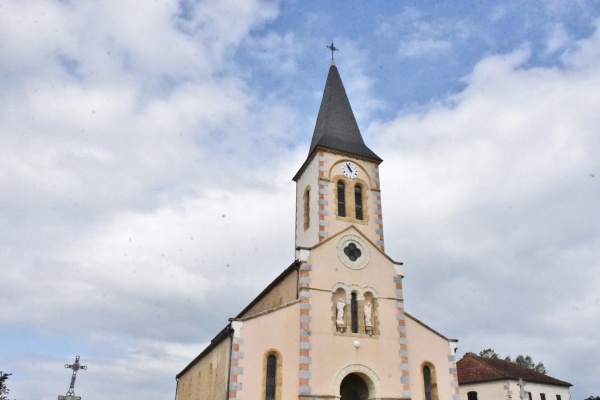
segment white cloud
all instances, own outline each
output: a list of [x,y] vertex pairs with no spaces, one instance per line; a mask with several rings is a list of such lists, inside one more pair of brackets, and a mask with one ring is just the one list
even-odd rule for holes
[[276,74],[284,73],[285,74],[291,74],[297,71],[297,59],[303,52],[303,45],[297,41],[294,33],[288,33],[281,35],[274,32],[269,32],[263,37],[258,38],[250,37],[246,44],[251,56],[261,60],[264,69],[268,70]]
[[566,28],[561,24],[555,24],[547,29],[547,35],[548,35],[546,51],[547,54],[551,54],[559,50],[563,49],[567,46],[572,44],[573,40],[570,36]]
[[[226,323],[221,313],[236,314],[240,298],[248,300],[271,278],[273,265],[260,261],[267,259],[284,269],[294,256],[292,250],[282,255],[279,247],[265,246],[267,233],[292,238],[291,225],[280,225],[276,206],[272,206],[270,233],[262,231],[231,233],[233,222],[260,224],[256,212],[248,219],[248,201],[259,203],[266,196],[282,205],[291,219],[293,204],[278,200],[280,194],[263,172],[279,166],[281,158],[267,166],[256,158],[256,141],[265,149],[286,147],[290,139],[283,132],[295,132],[296,115],[281,104],[259,103],[237,71],[226,73],[236,49],[252,29],[277,16],[277,3],[220,1],[189,4],[187,19],[180,19],[178,2],[137,3],[25,2],[4,2],[0,19],[0,63],[2,70],[0,157],[0,179],[5,195],[0,200],[0,254],[4,271],[0,286],[3,300],[11,305],[0,318],[1,327],[34,332],[30,339],[15,340],[14,347],[39,348],[46,339],[89,349],[86,356],[105,379],[124,383],[120,390],[172,378],[201,346],[190,346],[188,355],[170,364],[169,357],[145,352],[138,357],[117,352],[99,361],[98,348],[106,350],[117,340],[123,348],[137,348],[142,337],[163,341],[156,348],[175,346],[206,340]],[[13,395],[48,396],[40,387],[51,388],[38,375],[59,377],[34,368],[56,368],[56,360],[35,361],[22,354],[2,359],[15,367],[11,386]],[[230,286],[229,274],[245,277],[246,287],[236,289],[237,297],[222,299],[220,307],[214,307],[215,294]],[[164,397],[164,382],[145,388],[146,398]],[[118,379],[130,361],[136,366],[130,380]],[[279,182],[288,182],[294,171],[283,163]],[[79,344],[67,337],[76,326]],[[213,249],[222,248],[221,258],[212,259]],[[43,386],[21,386],[29,378]],[[278,151],[282,158],[298,158],[287,151]],[[236,240],[242,244],[232,251],[229,240]],[[104,382],[95,393],[106,393]],[[111,365],[111,361],[123,367],[118,372]],[[43,331],[50,339],[34,337]],[[252,265],[245,257],[256,256]]]
[[470,35],[468,27],[461,21],[448,21],[441,19],[432,22],[430,16],[415,8],[405,7],[398,15],[392,16],[380,24],[377,30],[378,34],[392,40],[397,43],[397,53],[400,58],[406,58],[410,59],[439,57],[452,51],[456,43],[467,40]]
[[499,4],[494,7],[490,16],[491,20],[493,21],[497,21],[501,20],[506,17],[507,13],[507,9],[506,5],[502,4]]
[[[62,354],[78,350],[90,368],[77,384],[97,398],[135,391],[142,398],[163,398],[174,393],[174,377],[241,308],[293,260],[293,177],[307,150],[295,141],[316,116],[290,108],[280,96],[256,94],[248,67],[233,61],[236,52],[265,47],[264,61],[282,65],[288,75],[297,70],[297,56],[307,45],[296,31],[250,34],[278,16],[277,2],[231,1],[123,3],[6,1],[0,14],[0,57],[2,88],[0,95],[0,185],[0,257],[4,268],[0,285],[3,301],[11,305],[0,317],[1,326],[15,336],[28,331],[33,338],[14,340],[15,350],[4,359],[16,366],[11,384],[15,397],[50,398],[67,390]],[[576,381],[560,363],[567,355],[545,358],[556,343],[586,348],[578,357],[591,364],[597,347],[597,256],[599,247],[596,205],[600,173],[593,151],[597,147],[599,34],[565,47],[559,24],[547,47],[561,52],[565,69],[528,67],[529,49],[483,59],[466,79],[464,91],[364,131],[370,147],[384,158],[382,178],[387,247],[393,257],[406,262],[406,289],[408,310],[445,334],[458,337],[464,350],[493,347],[504,354],[534,352],[560,378]],[[418,9],[403,13],[413,32],[403,44],[405,56],[428,57],[443,54],[470,34],[459,21],[428,22]],[[373,79],[365,72],[370,52],[351,37],[343,37],[344,63],[340,70],[358,119],[366,122],[384,106],[372,95]],[[396,38],[393,25],[378,32]],[[590,366],[579,380],[597,375]],[[294,82],[295,90],[306,90],[303,83]],[[319,23],[321,16],[306,12]]]
[[438,56],[446,53],[452,49],[452,44],[449,40],[433,39],[425,38],[427,39],[413,39],[400,44],[398,51],[399,55],[404,58],[415,58],[427,56]]
[[[436,329],[460,339],[462,351],[477,351],[491,346],[503,354],[531,353],[539,361],[558,342],[580,338],[592,351],[580,360],[581,364],[594,365],[600,342],[589,339],[600,324],[600,319],[593,312],[597,304],[598,262],[594,254],[600,253],[600,215],[595,201],[600,195],[596,176],[598,165],[595,149],[600,148],[597,128],[600,124],[598,85],[599,37],[596,33],[592,38],[579,42],[578,50],[563,56],[568,68],[548,67],[526,67],[530,52],[525,48],[512,53],[488,57],[479,62],[467,79],[467,88],[444,103],[435,103],[413,114],[408,113],[382,125],[372,125],[369,130],[380,141],[371,147],[383,149],[382,182],[387,249],[399,253],[406,264],[405,292],[408,310],[437,322]],[[556,377],[581,385],[594,378],[575,374],[554,356],[545,364]]]
[[[139,340],[133,346],[117,337],[106,337],[104,347],[109,349],[109,343],[126,347],[124,352],[116,354],[108,350],[106,354],[89,355],[81,353],[80,363],[88,368],[78,372],[75,387],[75,394],[83,398],[88,397],[114,396],[114,393],[134,393],[141,398],[158,398],[157,394],[168,395],[175,391],[175,374],[181,371],[189,361],[189,355],[198,353],[209,343],[197,343],[189,345],[159,341]],[[72,370],[64,368],[64,364],[72,364],[75,359],[75,354],[59,357],[34,358],[28,355],[22,355],[16,364],[19,369],[7,383],[11,391],[11,396],[26,393],[29,398],[44,400],[54,400],[58,394],[64,395],[69,388]],[[163,393],[165,387],[173,390],[168,393]],[[14,379],[16,374],[19,379]],[[37,383],[32,386],[32,381]]]

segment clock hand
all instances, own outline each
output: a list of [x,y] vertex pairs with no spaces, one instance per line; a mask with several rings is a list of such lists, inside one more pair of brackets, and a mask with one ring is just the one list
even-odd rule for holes
[[351,166],[348,162],[346,165],[351,173],[353,173]]

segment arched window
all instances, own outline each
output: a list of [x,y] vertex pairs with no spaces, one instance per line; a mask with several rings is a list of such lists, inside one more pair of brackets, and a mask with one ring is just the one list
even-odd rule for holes
[[269,354],[267,357],[265,391],[265,400],[276,400],[277,374],[277,357],[273,354]]
[[339,180],[337,184],[337,192],[338,212],[338,216],[341,217],[345,217],[346,215],[345,193],[345,183],[341,180]]
[[424,388],[425,400],[438,400],[437,391],[437,387],[435,371],[433,365],[429,364],[425,364],[422,369],[423,379]]
[[432,386],[431,377],[431,370],[429,366],[424,366],[423,369],[424,388],[425,392],[425,399],[428,400],[433,400]]
[[307,187],[307,188],[304,193],[303,204],[304,202],[304,208],[303,212],[304,220],[304,230],[308,229],[310,225],[310,187]]
[[363,206],[362,189],[361,185],[357,184],[356,186],[355,184],[355,216],[357,220],[363,220]]
[[269,400],[282,400],[282,358],[280,353],[273,349],[265,353],[263,361],[263,394],[262,399]]
[[467,394],[468,400],[478,400],[478,396],[476,391],[469,391]]
[[351,297],[351,332],[354,333],[358,333],[358,309],[357,298],[357,294],[356,292],[352,292]]

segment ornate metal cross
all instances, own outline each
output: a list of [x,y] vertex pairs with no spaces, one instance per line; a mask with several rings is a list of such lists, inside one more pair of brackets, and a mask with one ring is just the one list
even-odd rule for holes
[[65,394],[68,396],[74,396],[74,389],[76,378],[77,371],[80,369],[86,370],[88,366],[83,366],[79,364],[80,357],[76,355],[75,363],[70,365],[69,364],[65,364],[65,368],[73,369],[73,373],[71,378],[70,387],[67,393]]
[[334,45],[333,40],[331,44],[332,45],[326,46],[331,50],[332,56],[332,62],[334,59],[334,51],[339,51],[339,49],[337,49]]
[[517,384],[520,387],[519,396],[521,400],[525,400],[527,397],[527,390],[526,392],[524,388],[526,384],[527,383],[524,383],[522,378],[519,378],[519,380]]

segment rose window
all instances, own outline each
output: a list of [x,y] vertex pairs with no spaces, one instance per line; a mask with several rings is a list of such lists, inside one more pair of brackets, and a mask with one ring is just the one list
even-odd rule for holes
[[344,249],[344,254],[353,262],[357,260],[362,254],[361,250],[353,243],[348,244]]

